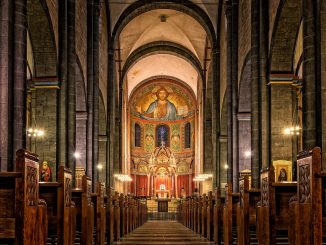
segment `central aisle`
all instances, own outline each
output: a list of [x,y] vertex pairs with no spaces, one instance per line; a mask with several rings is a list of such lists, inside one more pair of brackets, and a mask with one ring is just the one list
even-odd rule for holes
[[119,245],[128,244],[138,245],[151,244],[155,245],[158,244],[168,244],[172,245],[183,244],[194,244],[198,245],[203,244],[215,244],[212,242],[208,242],[207,239],[198,236],[189,229],[177,222],[173,221],[149,221],[142,226],[138,228],[134,231],[127,237],[122,238],[121,241],[114,243]]

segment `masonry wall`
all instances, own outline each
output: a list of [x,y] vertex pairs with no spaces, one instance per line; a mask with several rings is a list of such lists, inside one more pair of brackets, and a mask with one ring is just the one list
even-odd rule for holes
[[276,84],[271,86],[271,149],[271,160],[285,160],[292,161],[292,140],[291,136],[284,134],[284,128],[292,126],[292,119],[293,115],[292,106],[292,85],[280,85]]
[[32,92],[32,104],[31,127],[40,129],[44,131],[44,136],[36,138],[32,138],[29,146],[32,151],[39,155],[40,163],[47,161],[52,170],[53,180],[57,179],[56,178],[56,114],[57,113],[56,106],[56,89],[37,89]]

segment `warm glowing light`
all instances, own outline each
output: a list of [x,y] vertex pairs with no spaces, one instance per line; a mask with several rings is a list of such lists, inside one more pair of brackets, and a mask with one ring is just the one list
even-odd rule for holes
[[128,182],[132,181],[132,178],[127,174],[115,174],[115,177],[119,180],[123,182]]
[[80,157],[80,153],[78,152],[76,152],[73,154],[76,159],[79,159]]
[[208,179],[213,177],[213,175],[211,174],[200,174],[198,175],[192,180],[198,182],[207,180]]
[[284,129],[284,134],[287,135],[299,135],[300,133],[300,129],[302,129],[298,126],[294,126],[290,127]]
[[44,130],[39,129],[35,128],[29,128],[27,131],[27,136],[30,137],[40,137],[44,136],[45,133]]
[[251,155],[251,151],[245,151],[244,156],[246,157],[250,157]]
[[97,167],[100,171],[101,170],[103,169],[103,165],[102,164],[98,164]]
[[224,166],[225,169],[228,169],[228,165],[226,163]]

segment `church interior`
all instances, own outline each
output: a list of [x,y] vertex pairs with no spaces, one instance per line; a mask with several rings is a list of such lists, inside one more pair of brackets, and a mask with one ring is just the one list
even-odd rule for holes
[[250,245],[289,244],[293,245],[326,244],[326,0],[56,0],[0,0],[0,244],[33,245],[176,244],[229,244]]

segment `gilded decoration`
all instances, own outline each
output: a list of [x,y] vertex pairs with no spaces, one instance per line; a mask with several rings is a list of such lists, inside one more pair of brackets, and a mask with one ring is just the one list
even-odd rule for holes
[[[130,159],[130,172],[138,179],[131,191],[137,195],[141,195],[138,190],[143,187],[136,185],[149,185],[147,195],[156,196],[163,196],[159,192],[161,184],[165,186],[164,195],[175,196],[181,194],[176,191],[179,189],[176,175],[188,176],[191,181],[194,167],[192,165],[195,159],[194,128],[196,116],[196,101],[194,95],[183,85],[179,82],[166,79],[157,79],[140,86],[131,95],[128,107],[130,122],[130,141],[134,143],[131,144]],[[141,128],[141,146],[135,147],[135,141],[139,144],[139,135],[134,128],[137,123]],[[185,125],[190,125],[190,130],[185,135]],[[185,148],[185,137],[188,137],[186,142],[190,142],[190,147]],[[187,193],[191,192],[191,185],[188,185]],[[145,173],[148,179],[144,180]]]

